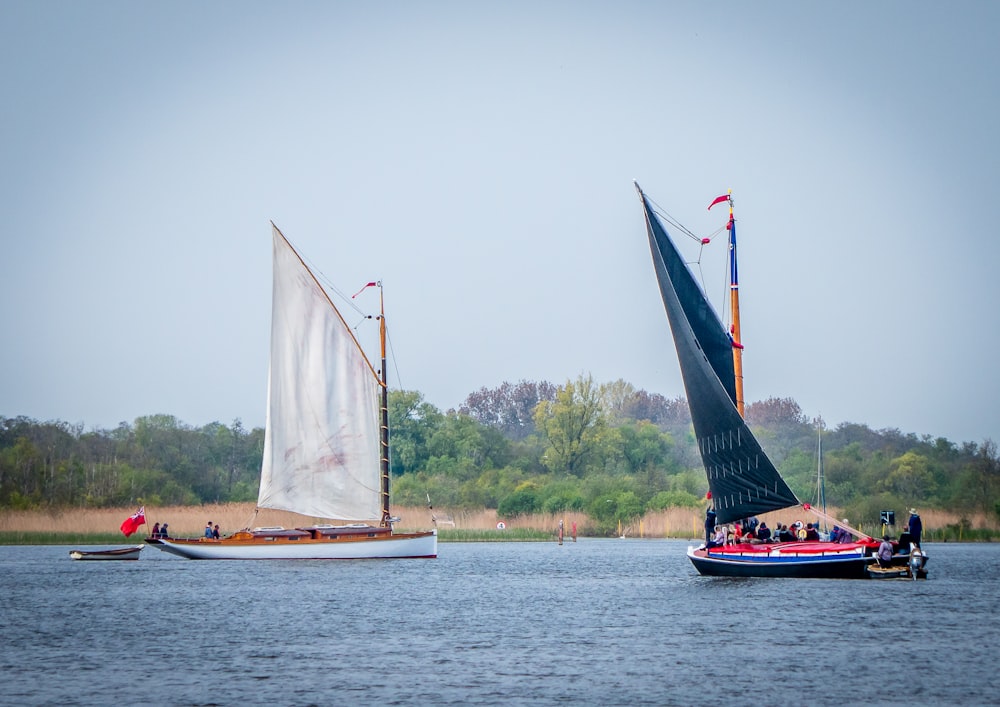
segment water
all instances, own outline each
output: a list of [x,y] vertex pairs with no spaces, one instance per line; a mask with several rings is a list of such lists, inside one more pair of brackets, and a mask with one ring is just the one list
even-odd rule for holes
[[0,547],[0,705],[373,705],[520,705],[809,704],[996,704],[1000,696],[1000,675],[994,666],[999,638],[1000,545],[929,544],[929,581],[727,579],[698,577],[684,555],[687,543],[667,540],[583,540],[576,543],[442,543],[438,560],[206,562],[184,560],[147,548],[138,562],[73,562],[66,547]]

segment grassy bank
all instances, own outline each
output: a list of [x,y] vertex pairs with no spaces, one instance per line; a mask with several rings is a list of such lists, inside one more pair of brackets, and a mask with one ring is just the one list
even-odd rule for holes
[[0,531],[0,545],[63,545],[84,546],[109,545],[107,546],[136,545],[143,543],[144,534],[135,534],[126,539],[121,533],[110,533],[90,534],[80,533],[44,532]]

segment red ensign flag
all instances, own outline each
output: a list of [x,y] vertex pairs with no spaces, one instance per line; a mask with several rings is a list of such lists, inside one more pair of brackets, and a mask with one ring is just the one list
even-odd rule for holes
[[138,511],[123,522],[120,527],[121,532],[127,537],[134,533],[141,526],[145,524],[144,505]]

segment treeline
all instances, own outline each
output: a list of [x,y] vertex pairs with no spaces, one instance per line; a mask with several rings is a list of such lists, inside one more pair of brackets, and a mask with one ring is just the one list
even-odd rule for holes
[[[649,393],[620,380],[602,385],[585,375],[559,386],[546,382],[507,383],[470,394],[458,410],[441,411],[414,391],[392,391],[389,396],[393,503],[412,506],[424,504],[429,496],[435,507],[458,509],[496,508],[503,517],[535,512],[584,511],[601,527],[637,518],[648,511],[674,507],[699,507],[708,488],[684,399]],[[0,508],[93,507],[132,505],[188,505],[256,500],[264,430],[246,430],[240,422],[191,427],[169,415],[150,415],[110,430],[88,430],[62,422],[40,422],[21,417],[0,419]],[[826,501],[846,509],[851,518],[877,518],[879,509],[937,508],[954,512],[1000,514],[1000,460],[993,440],[957,445],[944,438],[919,437],[893,429],[873,430],[863,424],[846,423],[822,431]],[[747,421],[798,498],[817,502],[817,443],[823,421],[808,418],[794,400],[773,398],[748,405]]]

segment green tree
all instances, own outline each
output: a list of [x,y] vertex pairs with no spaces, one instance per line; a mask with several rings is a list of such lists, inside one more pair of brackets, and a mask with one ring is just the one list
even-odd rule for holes
[[510,518],[535,513],[539,511],[541,507],[537,485],[533,482],[524,482],[511,493],[502,498],[497,508],[497,512],[501,517]]
[[429,441],[442,422],[443,416],[437,408],[429,403],[424,402],[422,394],[415,391],[390,391],[388,397],[388,408],[390,432],[390,451],[391,473],[395,475],[417,471],[423,468],[429,458],[428,445]]
[[964,475],[964,483],[973,507],[988,514],[995,508],[1000,494],[1000,457],[998,453],[997,444],[991,439],[986,439],[977,447]]
[[484,469],[502,466],[510,461],[511,442],[503,436],[499,430],[484,425],[467,415],[450,412],[438,419],[438,426],[431,431],[427,446],[427,452],[433,458],[450,459],[456,463],[443,465],[452,473],[460,473],[464,476],[473,475]]
[[546,483],[540,492],[541,511],[549,513],[555,513],[584,509],[584,500],[578,483],[570,479],[560,479]]
[[697,508],[701,506],[702,501],[702,497],[682,490],[670,490],[666,491],[661,491],[654,495],[647,504],[648,510],[664,510],[670,508]]
[[590,376],[581,376],[574,383],[569,381],[557,392],[555,401],[543,401],[538,404],[535,414],[535,425],[549,445],[542,459],[543,464],[553,472],[581,476],[585,473],[586,464],[594,455],[600,433],[606,425],[601,403],[601,391]]
[[912,502],[928,498],[933,491],[935,486],[928,459],[922,455],[912,451],[908,451],[890,462],[890,471],[884,482],[885,489],[904,499],[908,499]]

